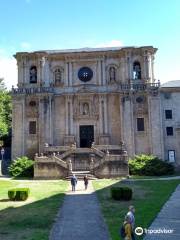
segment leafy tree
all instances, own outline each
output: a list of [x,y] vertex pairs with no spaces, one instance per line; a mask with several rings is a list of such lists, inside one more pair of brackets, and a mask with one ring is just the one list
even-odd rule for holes
[[12,162],[9,168],[9,172],[11,176],[18,177],[33,177],[33,173],[34,169],[33,167],[34,165],[34,161],[29,159],[28,157],[24,156],[18,158]]
[[3,79],[0,79],[0,139],[8,135],[11,129],[11,113],[12,109],[11,96],[9,92],[7,90],[5,86],[4,81]]

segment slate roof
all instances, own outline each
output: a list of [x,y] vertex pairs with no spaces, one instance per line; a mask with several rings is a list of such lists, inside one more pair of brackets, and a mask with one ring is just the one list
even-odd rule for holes
[[179,88],[180,86],[180,80],[172,80],[174,81],[169,81],[161,85],[161,88]]

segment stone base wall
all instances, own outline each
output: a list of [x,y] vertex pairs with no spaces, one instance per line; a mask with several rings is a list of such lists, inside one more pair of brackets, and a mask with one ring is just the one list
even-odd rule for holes
[[95,169],[94,170],[93,172],[96,177],[101,178],[112,178],[124,176],[128,176],[129,174],[129,170],[128,163],[126,163],[119,161],[109,161],[111,162],[107,162]]
[[37,179],[55,179],[64,178],[68,176],[68,171],[69,170],[65,169],[55,162],[46,162],[48,163],[42,162],[37,162],[35,163],[34,172],[34,178]]

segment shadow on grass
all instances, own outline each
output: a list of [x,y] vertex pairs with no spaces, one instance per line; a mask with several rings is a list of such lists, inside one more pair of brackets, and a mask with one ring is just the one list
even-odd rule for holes
[[12,200],[8,199],[0,199],[0,202],[10,202]]
[[[49,232],[51,228],[56,215],[58,211],[60,205],[63,201],[64,195],[60,193],[47,198],[30,203],[27,201],[31,201],[31,199],[25,201],[25,202],[19,201],[15,203],[13,207],[9,207],[5,209],[0,211],[0,217],[1,221],[0,228],[0,239],[7,240],[21,239],[26,240],[48,240]],[[6,201],[6,199],[2,199],[1,202]]]
[[[112,240],[119,240],[120,238],[119,233],[119,229],[124,221],[124,217],[127,212],[130,205],[134,205],[136,210],[135,216],[136,220],[136,226],[140,226],[143,228],[148,228],[164,204],[169,198],[172,193],[180,182],[180,180],[173,180],[169,181],[165,180],[161,181],[154,180],[150,181],[129,181],[107,180],[97,180],[93,184],[97,191],[96,191],[101,207],[104,217],[109,229]],[[127,186],[133,189],[133,196],[132,200],[128,201],[119,201],[111,199],[111,188],[119,186]],[[136,239],[143,239],[144,235],[140,237],[136,236]]]

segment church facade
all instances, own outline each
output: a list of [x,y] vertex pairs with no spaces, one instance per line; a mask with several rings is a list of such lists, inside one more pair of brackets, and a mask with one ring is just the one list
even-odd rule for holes
[[18,88],[12,88],[13,104],[12,147],[12,159],[25,155],[33,158],[36,153],[36,177],[46,176],[55,177],[66,175],[69,170],[93,170],[100,176],[128,175],[127,158],[140,153],[153,154],[163,159],[166,155],[164,143],[164,135],[163,128],[160,83],[155,81],[154,74],[154,57],[157,49],[151,46],[142,47],[102,48],[90,48],[70,50],[25,52],[16,53],[15,57],[18,65]]

